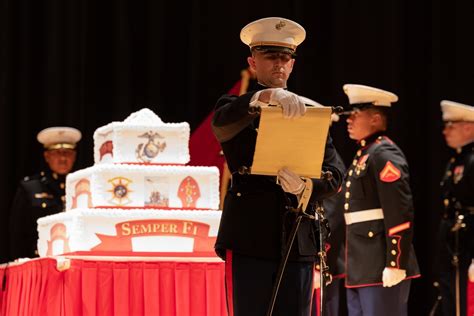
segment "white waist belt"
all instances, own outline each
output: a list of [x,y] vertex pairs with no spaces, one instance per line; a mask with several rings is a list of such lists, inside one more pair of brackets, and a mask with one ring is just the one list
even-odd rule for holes
[[361,222],[383,219],[384,217],[383,212],[381,208],[377,208],[379,209],[372,209],[354,212],[346,213],[344,214],[346,225],[348,225]]

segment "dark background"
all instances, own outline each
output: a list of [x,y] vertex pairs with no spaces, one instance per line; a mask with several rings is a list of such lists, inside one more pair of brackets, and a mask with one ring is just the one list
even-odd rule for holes
[[[431,284],[433,256],[436,246],[434,237],[440,211],[439,184],[449,153],[442,139],[439,101],[446,99],[474,105],[474,1],[412,1],[404,0],[370,1],[263,1],[213,2],[193,0],[187,1],[130,1],[64,0],[48,1],[0,0],[0,87],[1,201],[1,240],[0,255],[3,262],[9,258],[5,248],[9,208],[17,183],[23,176],[35,173],[42,167],[41,147],[36,140],[36,133],[46,127],[58,125],[74,126],[83,132],[76,168],[83,168],[93,163],[92,136],[95,129],[112,121],[123,120],[130,113],[144,107],[152,108],[165,122],[188,121],[193,130],[212,109],[216,99],[240,78],[240,70],[246,67],[247,47],[239,41],[239,30],[250,21],[267,16],[281,16],[295,20],[306,28],[307,38],[298,49],[298,55],[289,89],[327,105],[342,105],[347,102],[341,86],[346,83],[366,84],[395,92],[400,100],[394,105],[390,136],[404,151],[409,162],[416,213],[414,243],[424,278],[413,280],[410,305],[412,315],[426,315],[434,299]],[[351,160],[355,146],[346,136],[344,122],[331,128],[336,145],[347,163]]]

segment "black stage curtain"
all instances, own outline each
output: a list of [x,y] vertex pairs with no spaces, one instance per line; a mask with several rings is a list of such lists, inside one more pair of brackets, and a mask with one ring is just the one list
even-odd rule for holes
[[[412,186],[416,210],[416,230],[414,242],[424,278],[413,281],[410,309],[413,315],[426,315],[433,300],[431,284],[433,254],[436,248],[434,237],[440,211],[439,184],[449,153],[442,139],[439,101],[445,98],[474,105],[474,50],[473,45],[474,1],[410,1],[406,0],[380,1],[277,1],[165,1],[148,0],[138,1],[58,1],[2,0],[0,6],[0,117],[2,153],[1,228],[1,258],[7,261],[6,241],[7,221],[10,205],[17,183],[23,176],[35,173],[42,167],[41,147],[36,141],[36,133],[43,128],[58,125],[67,125],[79,128],[82,132],[76,169],[92,165],[93,133],[96,128],[115,120],[123,120],[129,113],[148,106],[167,122],[188,121],[194,129],[212,108],[216,99],[239,78],[239,71],[245,67],[248,50],[239,40],[240,28],[254,19],[270,16],[283,16],[298,21],[307,29],[307,38],[300,48],[289,89],[327,105],[342,105],[347,102],[341,86],[346,83],[368,84],[395,92],[401,100],[393,106],[390,136],[404,151],[410,164]],[[346,138],[345,126],[343,122],[331,127],[336,145],[347,163],[351,160],[356,146]]]

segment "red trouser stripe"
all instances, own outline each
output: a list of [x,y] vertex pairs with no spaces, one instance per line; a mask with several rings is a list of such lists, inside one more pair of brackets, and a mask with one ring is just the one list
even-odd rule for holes
[[226,288],[227,302],[228,312],[228,316],[232,316],[234,315],[233,302],[233,287],[232,278],[233,280],[232,271],[232,250],[226,250],[225,270]]

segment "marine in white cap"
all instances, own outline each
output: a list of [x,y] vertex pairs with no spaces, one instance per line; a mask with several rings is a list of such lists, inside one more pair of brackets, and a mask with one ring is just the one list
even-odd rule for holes
[[35,257],[37,241],[38,237],[36,220],[41,217],[54,214],[63,211],[65,199],[65,177],[72,170],[76,157],[76,144],[81,138],[81,132],[73,127],[48,127],[37,134],[37,139],[44,147],[44,158],[47,164],[48,168],[35,175],[25,177],[19,184],[10,212],[10,258],[14,259],[22,257]]
[[445,127],[443,131],[447,145],[452,148],[457,149],[473,142],[474,140],[474,107],[472,106],[452,101],[444,100],[441,102],[442,118],[445,123]]
[[[305,187],[304,181],[289,169],[283,168],[278,172],[279,185],[274,177],[249,174],[253,158],[260,119],[259,106],[277,105],[282,108],[282,117],[296,119],[306,114],[305,101],[297,95],[287,90],[287,82],[293,70],[295,51],[305,38],[305,29],[296,22],[280,17],[271,17],[254,21],[243,28],[240,34],[241,41],[249,46],[251,55],[247,59],[249,66],[256,75],[258,84],[242,96],[224,95],[217,102],[212,123],[213,132],[221,144],[229,168],[232,174],[232,186],[226,196],[223,213],[215,247],[218,255],[226,260],[227,269],[233,273],[227,275],[227,300],[230,311],[234,315],[256,316],[265,315],[268,309],[275,276],[285,243],[295,218],[290,209],[297,206],[298,199]],[[317,233],[311,220],[303,220],[294,243],[273,311],[275,315],[308,315],[310,311],[312,287],[313,266],[318,249]],[[339,168],[343,163],[337,158],[330,138],[328,138],[322,170],[332,172],[333,176],[330,180],[313,180],[313,191],[310,200],[323,199],[335,193],[341,183],[342,175]]]
[[439,244],[438,273],[439,288],[442,296],[441,304],[443,315],[466,315],[466,290],[467,278],[474,283],[474,107],[453,101],[441,100],[442,119],[444,123],[443,133],[447,145],[453,150],[452,155],[447,164],[441,185],[443,209],[438,235]]
[[44,157],[49,167],[53,173],[53,177],[56,174],[61,175],[65,175],[70,172],[75,161],[76,153],[76,144],[81,138],[81,134],[79,130],[71,127],[49,127],[39,132],[36,139],[45,147]]
[[354,84],[347,84],[342,87],[350,103],[347,120],[349,137],[357,142],[359,148],[347,173],[343,191],[345,196],[344,211],[346,226],[346,284],[349,315],[387,315],[407,315],[407,302],[410,286],[410,279],[419,276],[419,270],[412,244],[413,232],[413,204],[409,181],[408,165],[403,153],[395,143],[386,136],[388,111],[394,102],[398,101],[398,97],[394,93],[369,86]]

